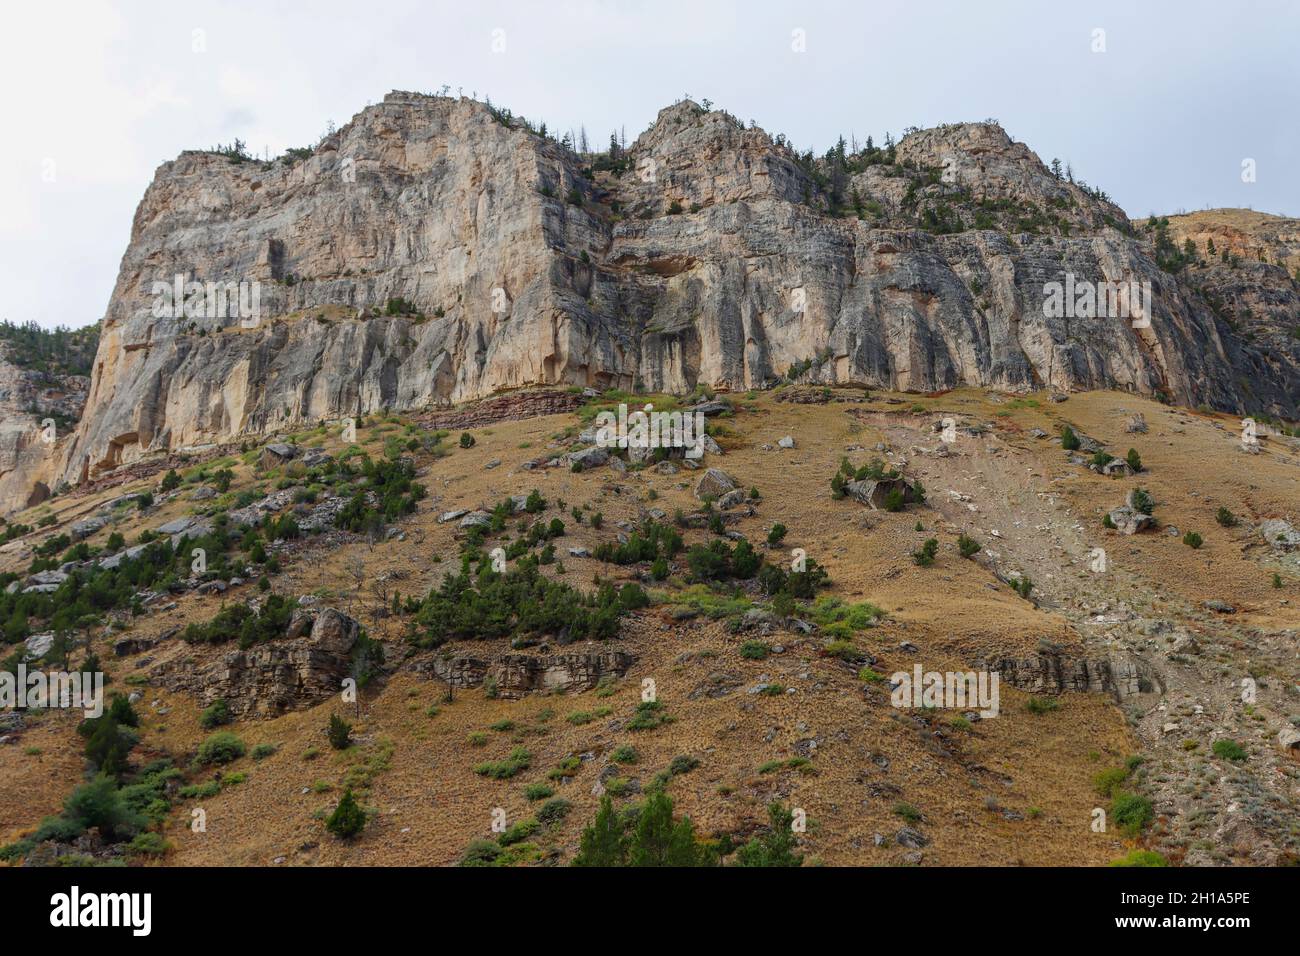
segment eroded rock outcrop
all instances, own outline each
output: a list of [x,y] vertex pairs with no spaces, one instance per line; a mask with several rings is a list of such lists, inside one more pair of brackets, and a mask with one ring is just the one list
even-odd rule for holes
[[[1122,211],[1094,192],[1055,176],[1030,151],[993,124],[961,124],[909,134],[889,161],[852,167],[850,181],[829,184],[786,145],[726,114],[683,102],[666,109],[620,159],[620,174],[583,175],[586,160],[485,105],[468,99],[393,93],[329,137],[305,160],[265,163],[191,151],[160,167],[139,208],[105,320],[84,421],[59,455],[58,474],[78,482],[153,450],[217,441],[386,408],[439,407],[533,384],[687,392],[699,383],[723,389],[760,388],[797,366],[806,381],[930,391],[966,384],[1013,390],[1116,388],[1225,409],[1297,415],[1293,366],[1261,356],[1192,290],[1154,264],[1150,243],[1133,234]],[[1122,320],[1045,317],[1044,285],[1068,274],[1092,282],[1149,281],[1153,291],[1149,328]],[[226,315],[167,315],[157,293],[178,275],[205,283],[259,283],[259,314],[250,322]],[[842,214],[851,194],[860,215]]]
[[300,613],[289,629],[290,639],[223,653],[218,659],[204,662],[197,654],[183,657],[158,666],[152,674],[163,686],[196,694],[204,706],[224,698],[231,713],[238,717],[271,717],[297,707],[311,705],[342,691],[342,681],[350,674],[352,649],[360,633],[359,623],[333,608],[325,608],[312,618]]
[[1057,694],[1066,691],[1106,693],[1120,701],[1140,693],[1163,692],[1163,684],[1159,676],[1149,665],[1133,656],[1113,657],[1095,657],[1073,656],[1052,649],[1028,658],[1003,658],[986,662],[982,665],[999,673],[1002,680],[1031,693]]
[[621,650],[551,655],[506,654],[487,660],[468,656],[434,657],[419,666],[423,672],[455,687],[478,687],[489,681],[501,697],[518,698],[532,692],[551,693],[593,689],[603,678],[620,678],[635,661],[634,656]]

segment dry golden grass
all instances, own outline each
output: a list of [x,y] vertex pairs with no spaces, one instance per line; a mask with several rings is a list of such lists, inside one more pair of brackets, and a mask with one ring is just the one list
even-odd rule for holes
[[[1051,714],[1028,713],[1025,694],[1003,684],[1002,716],[965,729],[949,725],[950,713],[918,714],[892,709],[884,689],[858,681],[854,668],[820,654],[821,640],[780,634],[786,652],[761,661],[743,660],[724,621],[677,621],[658,606],[626,623],[619,643],[638,659],[608,697],[598,692],[492,701],[475,689],[442,704],[443,687],[401,671],[365,698],[356,748],[335,753],[323,737],[329,713],[351,709],[338,701],[233,728],[249,744],[274,743],[274,756],[233,764],[249,778],[206,801],[207,833],[186,830],[191,803],[179,803],[168,832],[175,864],[449,864],[476,838],[489,837],[492,808],[503,807],[512,823],[536,811],[522,795],[525,784],[548,783],[574,806],[566,822],[536,841],[567,862],[598,801],[591,791],[610,751],[631,743],[642,756],[625,774],[645,784],[679,754],[699,759],[700,767],[671,781],[667,790],[704,833],[753,831],[773,798],[806,810],[810,823],[804,851],[829,864],[898,864],[906,851],[873,838],[897,833],[899,802],[921,811],[925,865],[1100,865],[1123,853],[1123,840],[1090,832],[1094,774],[1138,747],[1119,709],[1105,696],[1068,694]],[[1108,548],[1117,599],[1153,588],[1172,615],[1213,597],[1236,603],[1243,625],[1296,627],[1294,575],[1281,592],[1271,588],[1269,558],[1245,526],[1248,519],[1293,513],[1300,496],[1300,468],[1277,440],[1249,458],[1232,447],[1237,423],[1114,393],[1079,394],[1059,406],[1040,396],[1014,403],[968,389],[930,398],[805,405],[732,396],[745,409],[725,422],[727,455],[715,463],[762,494],[755,516],[736,526],[753,542],[763,541],[776,520],[789,528],[781,549],[800,547],[829,570],[835,596],[878,604],[888,616],[855,643],[879,659],[875,671],[967,669],[985,654],[1031,655],[1042,639],[1079,646],[1070,601],[1099,594],[1078,562],[1092,545]],[[576,419],[559,416],[478,428],[476,447],[420,463],[429,495],[399,541],[321,548],[308,542],[273,583],[282,594],[323,593],[386,641],[390,663],[404,655],[403,620],[375,615],[376,595],[355,592],[344,568],[361,554],[370,580],[387,573],[403,595],[423,595],[457,560],[456,527],[435,522],[440,511],[486,505],[537,487],[554,508],[563,499],[568,534],[556,544],[570,584],[588,586],[594,575],[626,577],[626,570],[567,556],[568,547],[593,546],[650,508],[692,510],[694,473],[518,470]],[[11,838],[57,807],[82,772],[72,721],[46,720],[22,739],[42,747],[42,757],[24,757],[21,747],[0,747],[0,836]],[[883,441],[926,481],[932,506],[889,515],[830,498],[828,482],[843,454],[862,465]],[[1065,420],[1121,453],[1136,446],[1150,471],[1136,480],[1114,481],[1065,463],[1060,448],[1026,434],[1033,427],[1055,432]],[[142,704],[144,750],[190,755],[203,738],[196,701],[145,687]],[[350,766],[373,757],[391,740],[388,767],[376,773],[362,800],[377,816],[360,840],[345,844],[327,835],[318,817],[336,803]],[[1137,483],[1154,492],[1159,520],[1205,536],[1199,552],[1162,532],[1124,539],[1100,527],[1101,514]],[[962,530],[999,552],[998,567],[1022,569],[1040,583],[1044,607],[1023,600],[992,574],[989,559],[963,561],[954,549]],[[994,423],[994,435],[961,440],[948,459],[913,454],[908,446],[938,444],[924,429],[941,413]],[[152,634],[213,614],[221,600],[186,595],[172,611],[148,616],[137,628]],[[643,733],[624,730],[647,677],[675,722]],[[515,745],[529,748],[532,766],[508,782],[479,777],[473,765],[505,756]],[[759,773],[764,763],[796,757],[794,744],[817,739],[809,768]],[[143,522],[133,515],[121,527],[128,538],[192,507],[179,500]],[[592,755],[569,782],[548,782],[547,772],[574,753]],[[942,542],[935,567],[917,568],[908,554],[931,535]],[[63,522],[92,509],[93,502],[60,498],[50,508]],[[604,515],[602,532],[575,523],[567,509],[585,504]],[[724,673],[739,689],[718,699],[691,694]],[[746,693],[763,676],[796,692],[776,697]],[[1243,527],[1223,530],[1213,520],[1220,503],[1242,515]],[[1141,410],[1150,433],[1124,435],[1123,418]],[[139,661],[108,661],[117,688]],[[575,726],[565,716],[608,707],[608,714]],[[172,646],[151,656],[219,652]],[[794,435],[796,449],[760,448]],[[236,488],[253,477],[241,464]]]

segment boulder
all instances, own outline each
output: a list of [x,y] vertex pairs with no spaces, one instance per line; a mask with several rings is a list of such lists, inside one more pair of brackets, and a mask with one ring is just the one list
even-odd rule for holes
[[709,417],[730,412],[732,409],[730,403],[720,400],[709,400],[700,403],[692,407],[689,411],[702,413],[704,416]]
[[1112,509],[1109,513],[1109,517],[1116,530],[1125,535],[1132,535],[1154,527],[1155,522],[1152,517],[1134,509],[1127,505]]
[[848,482],[845,486],[845,493],[855,500],[876,510],[883,510],[892,492],[901,492],[904,504],[911,504],[918,500],[915,488],[903,477],[875,479]]
[[69,576],[67,573],[57,570],[46,570],[31,575],[27,580],[27,584],[44,586],[49,585],[53,585],[56,587],[67,581]]
[[911,827],[904,827],[899,830],[895,836],[895,842],[901,846],[913,849],[918,849],[928,845],[929,841],[921,832]]
[[[609,452],[603,447],[595,446],[571,453],[567,457],[570,465],[579,465],[584,470],[598,467],[607,463],[609,459]],[[629,457],[631,457],[632,448],[629,448]]]
[[716,499],[737,488],[736,482],[727,473],[717,468],[708,468],[697,484],[695,491],[696,497],[702,500],[708,497]]
[[101,559],[99,563],[99,567],[106,570],[113,570],[120,566],[124,559],[134,559],[144,551],[149,546],[146,544],[140,544],[128,548],[113,555]]
[[152,647],[158,642],[154,639],[138,635],[128,635],[120,638],[114,642],[113,649],[115,656],[122,657],[139,653]]
[[729,509],[744,504],[747,499],[747,494],[743,489],[737,488],[721,496],[717,501],[718,507],[722,509]]
[[1076,437],[1079,442],[1079,446],[1078,450],[1087,454],[1091,455],[1104,450],[1104,444],[1097,440],[1080,432],[1076,431]]
[[491,514],[485,511],[477,510],[464,515],[459,522],[459,527],[463,528],[482,527],[490,527],[491,523]]
[[1125,430],[1129,433],[1147,433],[1148,427],[1143,414],[1139,412],[1134,415],[1126,421]]
[[786,436],[779,439],[777,443],[778,447],[785,449],[793,449],[795,446],[795,441],[792,436]]
[[1268,519],[1260,523],[1259,530],[1262,538],[1274,550],[1289,552],[1300,549],[1300,533],[1287,521],[1280,519]]
[[1279,731],[1277,739],[1280,748],[1293,759],[1300,760],[1300,729],[1288,727]]
[[100,530],[108,524],[109,518],[102,516],[96,516],[75,522],[70,527],[70,533],[73,539],[78,541],[90,536]]
[[259,461],[260,466],[265,469],[278,467],[296,458],[298,454],[298,450],[295,446],[283,443],[272,443],[263,448]]
[[29,636],[25,641],[25,652],[27,660],[36,660],[44,657],[52,648],[55,638],[53,632]]
[[182,517],[166,523],[154,530],[159,534],[169,536],[180,535],[190,531],[197,523],[196,519],[192,517]]

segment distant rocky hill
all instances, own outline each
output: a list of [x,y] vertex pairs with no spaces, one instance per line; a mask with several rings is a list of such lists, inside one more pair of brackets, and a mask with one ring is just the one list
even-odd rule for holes
[[[1163,218],[1173,248],[1186,251],[1188,242],[1196,256],[1183,271],[1181,280],[1195,290],[1270,369],[1264,375],[1300,367],[1300,221],[1241,209],[1219,209]],[[1244,377],[1239,386],[1248,397],[1254,388],[1254,377]],[[1291,379],[1293,397],[1299,386]]]
[[22,326],[0,322],[0,488],[13,487],[18,497],[11,506],[24,506],[33,490],[27,476],[48,471],[54,450],[42,442],[42,422],[53,422],[55,438],[61,432],[70,432],[80,419],[90,384],[88,375],[97,345],[98,328],[44,330],[32,324]]
[[[686,100],[664,109],[635,143],[581,156],[498,107],[464,98],[392,93],[302,156],[264,163],[236,154],[188,152],[160,167],[139,206],[105,320],[85,418],[45,471],[0,485],[0,506],[27,499],[34,482],[80,481],[147,453],[388,408],[411,409],[454,403],[525,385],[553,384],[685,392],[699,384],[722,389],[756,389],[792,374],[806,381],[929,392],[967,384],[1008,390],[1117,388],[1182,404],[1297,418],[1297,353],[1277,346],[1297,289],[1275,311],[1253,311],[1279,294],[1281,278],[1239,269],[1228,289],[1159,258],[1154,241],[1101,193],[1046,165],[992,122],[913,131],[896,143],[802,155],[760,129]],[[1151,321],[1044,315],[1045,286],[1072,280],[1084,283],[1150,283]],[[161,294],[177,277],[242,287],[258,316],[168,314]],[[1249,319],[1231,314],[1231,301],[1251,311]]]

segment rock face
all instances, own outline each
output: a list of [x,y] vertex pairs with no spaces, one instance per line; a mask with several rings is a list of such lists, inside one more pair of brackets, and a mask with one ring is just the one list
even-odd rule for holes
[[[1295,366],[1240,338],[1197,293],[1154,265],[1151,243],[1133,234],[1123,212],[1096,194],[1055,176],[994,124],[964,124],[910,133],[884,161],[857,157],[826,186],[791,149],[730,116],[686,101],[667,108],[638,140],[589,180],[585,160],[480,102],[394,92],[325,140],[306,159],[265,163],[191,151],[159,168],[138,209],[103,327],[85,418],[48,467],[52,479],[80,481],[146,453],[373,411],[446,405],[536,384],[687,392],[699,384],[725,389],[762,387],[796,366],[805,381],[929,391],[965,384],[1013,390],[1119,388],[1195,405],[1296,417]],[[1078,281],[1151,283],[1151,326],[1136,329],[1129,320],[1046,317],[1045,286],[1069,273]],[[249,311],[257,282],[258,315],[168,314],[160,292],[178,276],[205,283],[244,283]],[[859,216],[844,215],[851,194]]]
[[523,654],[504,654],[489,661],[473,657],[433,658],[420,668],[439,680],[461,688],[480,686],[488,680],[494,683],[501,697],[518,698],[532,692],[560,692],[592,689],[604,677],[621,677],[636,660],[632,655],[621,651],[538,656]]
[[[80,419],[90,384],[88,377],[74,375],[55,375],[20,367],[12,361],[7,344],[0,343],[0,512],[38,504],[48,496],[53,485],[58,458],[55,447],[46,442],[42,423],[49,419],[60,422]],[[66,429],[56,425],[54,434],[56,438]]]
[[232,714],[239,717],[272,717],[296,707],[315,703],[342,690],[342,681],[350,674],[350,653],[361,631],[358,623],[335,609],[327,608],[320,611],[305,636],[225,653],[218,660],[196,666],[194,659],[185,658],[155,670],[154,675],[169,689],[187,691],[198,695],[204,707],[219,699],[225,699]]
[[1118,701],[1135,695],[1164,689],[1159,677],[1145,662],[1132,657],[1091,659],[1044,652],[1032,658],[1009,658],[988,662],[984,665],[1000,674],[1001,679],[1031,693],[1060,693],[1064,691],[1079,691],[1108,693]]

